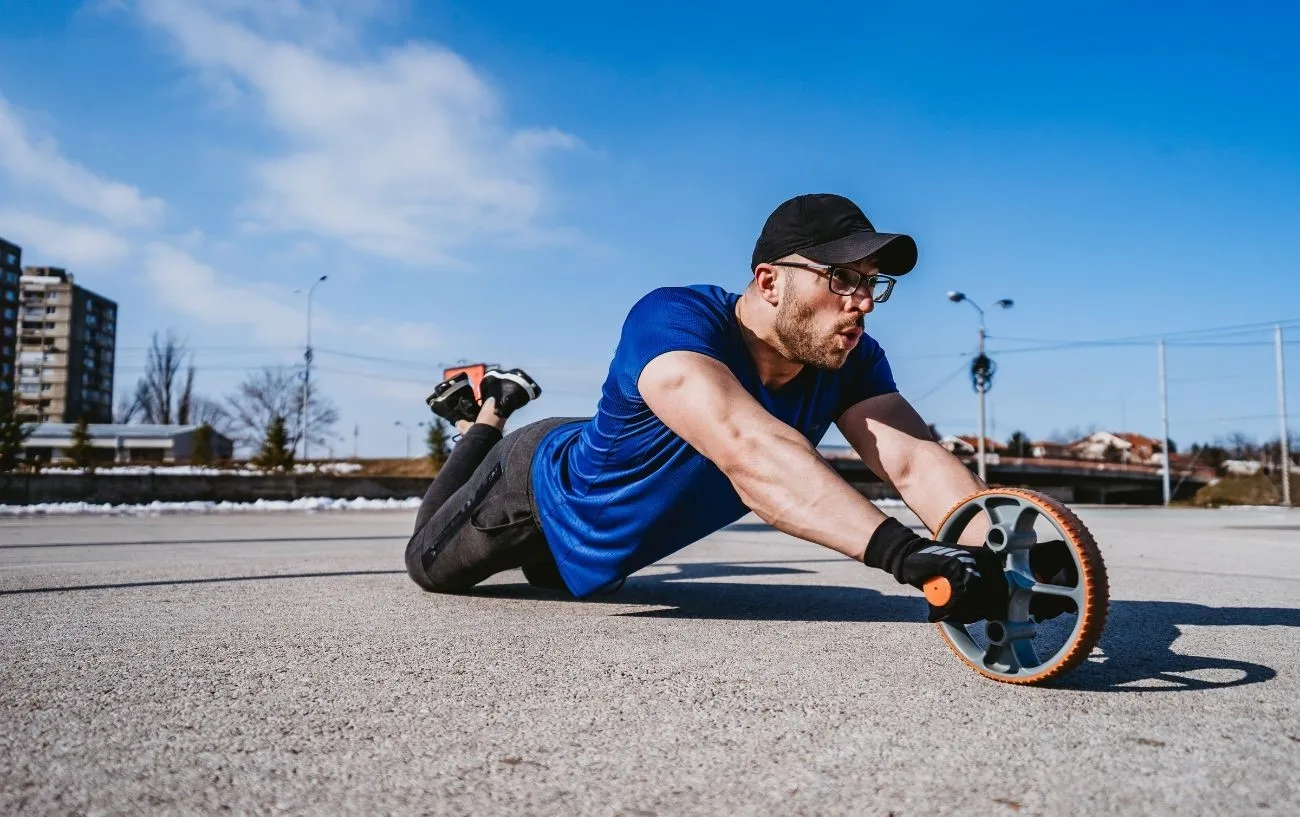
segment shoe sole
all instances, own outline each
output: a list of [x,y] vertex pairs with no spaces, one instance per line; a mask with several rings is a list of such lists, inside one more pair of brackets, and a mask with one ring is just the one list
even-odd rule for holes
[[530,400],[537,399],[540,393],[540,387],[528,377],[510,372],[492,372],[484,375],[484,378],[491,377],[512,382],[524,388],[528,394]]

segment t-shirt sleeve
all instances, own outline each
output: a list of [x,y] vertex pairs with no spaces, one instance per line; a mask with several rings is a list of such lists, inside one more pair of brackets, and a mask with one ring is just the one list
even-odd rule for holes
[[862,341],[845,368],[845,379],[839,409],[840,414],[862,400],[898,391],[887,357],[882,347],[872,338],[864,335]]
[[639,395],[637,385],[641,372],[651,360],[669,351],[691,351],[712,357],[724,363],[728,363],[730,339],[725,311],[710,301],[707,294],[685,287],[658,288],[646,295],[632,307],[625,321],[613,364],[620,388],[628,396]]

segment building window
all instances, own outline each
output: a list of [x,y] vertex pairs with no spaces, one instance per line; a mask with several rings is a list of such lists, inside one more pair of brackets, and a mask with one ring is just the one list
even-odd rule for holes
[[54,306],[47,306],[45,309],[45,314],[50,315],[56,314],[58,308]]
[[6,290],[4,294],[6,300],[12,302],[16,301],[16,293],[12,290]]
[[14,319],[16,314],[15,310],[10,308],[5,308],[3,313],[6,320],[10,320]]

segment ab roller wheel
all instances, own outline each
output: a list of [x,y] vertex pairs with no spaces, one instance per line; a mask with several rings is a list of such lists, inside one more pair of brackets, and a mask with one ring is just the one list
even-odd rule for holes
[[[967,625],[940,622],[937,629],[955,654],[974,670],[993,680],[1015,684],[1040,684],[1062,677],[1087,659],[1101,636],[1108,610],[1108,585],[1104,564],[1094,539],[1076,515],[1057,501],[1031,491],[1016,489],[989,489],[962,500],[941,522],[935,540],[942,543],[956,544],[964,531],[982,516],[987,524],[984,546],[1000,556],[1010,592],[1006,618]],[[1030,566],[1030,551],[1038,543],[1063,540],[1074,563],[1076,580],[1068,584],[1051,584],[1046,577],[1036,577]],[[1037,595],[1068,598],[1070,611],[1044,621],[1035,621],[1030,605]],[[932,603],[942,603],[945,592],[950,592],[945,579],[935,579],[924,588]]]

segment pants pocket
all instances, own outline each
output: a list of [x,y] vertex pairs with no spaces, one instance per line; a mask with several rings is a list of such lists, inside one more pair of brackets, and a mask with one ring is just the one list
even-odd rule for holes
[[528,497],[522,492],[510,491],[490,494],[472,512],[469,519],[470,525],[478,531],[488,534],[509,531],[516,528],[523,529],[536,527]]

